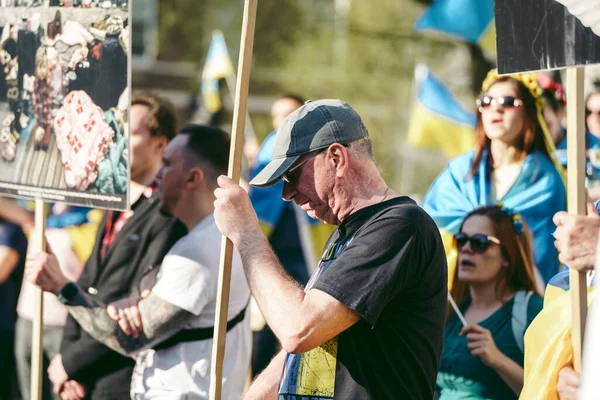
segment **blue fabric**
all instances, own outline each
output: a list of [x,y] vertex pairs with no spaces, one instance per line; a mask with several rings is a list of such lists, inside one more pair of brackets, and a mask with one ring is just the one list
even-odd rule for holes
[[98,176],[95,185],[100,193],[117,194],[123,194],[127,193],[129,181],[129,177],[128,160],[126,150],[128,146],[128,141],[121,131],[118,123],[112,110],[105,111],[105,120],[111,127],[115,133],[114,142],[107,152],[104,159],[100,163],[98,167]]
[[14,250],[18,253],[20,259],[9,277],[4,283],[0,284],[0,331],[5,331],[14,332],[14,328],[17,317],[16,308],[22,281],[24,272],[25,259],[27,250],[27,240],[22,230],[19,226],[7,221],[0,220],[0,246],[5,246]]
[[91,208],[75,206],[69,206],[65,211],[60,214],[50,214],[47,219],[46,226],[48,228],[55,228],[60,229],[72,226],[78,226],[88,222],[87,215]]
[[[252,187],[249,193],[250,199],[260,221],[274,228],[283,212],[286,203],[282,200],[281,196],[283,188],[283,181],[280,181],[274,185],[266,188],[260,188]],[[271,160],[276,136],[276,132],[272,132],[262,143],[255,161],[249,172],[249,179],[252,180]]]
[[533,233],[534,262],[546,284],[559,270],[559,263],[552,233],[556,229],[551,219],[556,212],[566,210],[566,191],[561,177],[550,160],[540,152],[535,151],[526,157],[518,177],[505,196],[501,199],[492,198],[491,170],[487,162],[487,149],[477,171],[471,179],[467,178],[474,155],[473,151],[464,154],[450,161],[449,165],[434,182],[425,197],[423,207],[432,216],[439,228],[452,233],[457,233],[464,216],[479,206],[492,205],[500,201],[508,208],[514,210],[521,215]]
[[431,30],[439,32],[453,37],[457,37],[470,43],[477,44],[492,22],[494,18],[494,4],[493,0],[438,0],[433,2],[419,18],[416,23],[415,27],[415,31]]
[[[567,138],[566,131],[564,137],[561,142],[556,145],[557,155],[559,161],[563,166],[567,167]],[[586,149],[600,149],[600,139],[593,135],[588,131],[586,131],[585,139],[586,141]],[[595,173],[596,177],[595,179],[599,179],[600,175],[599,169],[591,165],[590,161],[586,159],[586,174],[589,177]]]
[[425,108],[434,113],[446,118],[451,121],[460,123],[460,124],[475,128],[477,120],[476,115],[464,107],[446,86],[433,74],[428,69],[424,78],[420,80],[417,95],[418,100]]

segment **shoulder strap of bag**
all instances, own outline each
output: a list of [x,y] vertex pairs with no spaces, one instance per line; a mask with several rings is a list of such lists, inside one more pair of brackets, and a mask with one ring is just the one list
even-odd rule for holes
[[532,291],[519,290],[515,295],[513,304],[511,324],[515,340],[521,352],[524,352],[524,338],[527,322],[527,308],[529,300],[534,292]]

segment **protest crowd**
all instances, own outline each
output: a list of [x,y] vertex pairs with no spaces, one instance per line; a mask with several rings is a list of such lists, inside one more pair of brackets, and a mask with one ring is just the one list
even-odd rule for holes
[[[543,72],[501,75],[495,69],[488,72],[473,108],[477,112],[472,149],[454,157],[433,181],[421,204],[384,181],[367,125],[353,107],[341,99],[306,99],[297,93],[283,93],[271,103],[272,129],[254,154],[246,154],[249,171],[239,184],[227,176],[232,138],[229,132],[209,123],[181,123],[169,101],[152,92],[132,90],[129,109],[129,211],[116,211],[53,203],[47,216],[44,252],[31,243],[36,231],[31,201],[0,198],[0,400],[31,399],[32,342],[36,286],[44,290],[42,392],[43,400],[209,399],[222,237],[234,243],[221,398],[297,400],[339,399],[403,399],[586,400],[598,398],[600,383],[595,374],[600,363],[600,307],[590,306],[581,374],[577,372],[570,343],[569,268],[588,273],[592,293],[600,229],[600,102],[600,82],[585,98],[587,215],[567,214],[566,157],[566,105],[569,100],[561,83]],[[102,2],[80,2],[101,7]]]

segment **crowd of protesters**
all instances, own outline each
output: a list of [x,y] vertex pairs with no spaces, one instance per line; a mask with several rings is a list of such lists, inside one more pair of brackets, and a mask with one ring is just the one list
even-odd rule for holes
[[[600,358],[599,347],[588,336],[582,376],[575,372],[570,358],[547,367],[545,388],[535,387],[541,381],[534,350],[547,343],[534,343],[548,307],[550,288],[556,286],[564,266],[589,271],[595,267],[600,218],[592,202],[595,196],[595,140],[588,140],[588,216],[566,215],[565,170],[560,150],[565,148],[565,98],[561,86],[544,75],[528,74],[501,76],[491,70],[476,102],[478,114],[475,149],[452,160],[432,185],[421,206],[389,187],[380,174],[367,128],[353,107],[340,100],[307,101],[291,94],[278,98],[273,107],[274,132],[265,139],[250,171],[249,191],[226,177],[230,135],[215,127],[191,124],[179,128],[173,111],[166,101],[150,93],[133,93],[130,126],[130,212],[102,211],[54,204],[47,222],[47,251],[27,248],[27,235],[33,235],[33,219],[25,204],[3,199],[0,215],[0,399],[29,399],[29,388],[34,284],[45,290],[43,399],[208,399],[221,238],[224,234],[235,244],[223,374],[223,399],[516,399],[540,391],[562,400],[592,399],[599,383],[591,373]],[[600,89],[586,98],[587,137],[600,139]],[[337,227],[325,242],[314,234],[325,225]],[[592,309],[588,329],[600,333],[600,317]]]

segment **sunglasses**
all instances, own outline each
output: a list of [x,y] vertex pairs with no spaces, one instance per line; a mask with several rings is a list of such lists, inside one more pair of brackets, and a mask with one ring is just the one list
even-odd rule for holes
[[589,116],[593,114],[596,115],[600,116],[600,110],[595,110],[593,111],[586,108],[586,116]]
[[524,105],[523,101],[519,99],[512,96],[506,96],[494,97],[485,95],[476,100],[477,107],[482,108],[487,108],[492,105],[496,104],[508,108],[519,107]]
[[477,234],[470,236],[464,233],[457,233],[454,237],[454,239],[456,246],[459,250],[463,248],[468,241],[471,248],[474,253],[482,253],[486,251],[493,242],[498,245],[502,245],[500,241],[497,237],[481,234]]
[[300,169],[305,163],[319,155],[323,150],[319,150],[314,152],[311,156],[305,159],[287,171],[283,174],[282,179],[290,185],[295,186],[297,185],[301,174],[301,170]]

